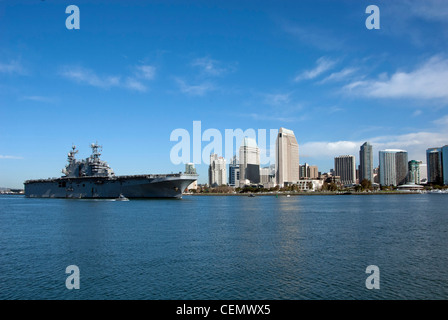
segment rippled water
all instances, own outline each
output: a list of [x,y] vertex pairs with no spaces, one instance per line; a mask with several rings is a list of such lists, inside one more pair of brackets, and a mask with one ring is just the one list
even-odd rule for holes
[[[128,202],[50,199],[29,199],[17,196],[0,196],[0,299],[446,299],[448,295],[448,195],[422,195],[319,196],[283,197],[227,197],[187,196],[182,200],[132,200]],[[81,277],[79,290],[67,290],[65,268],[73,264],[79,266]],[[380,290],[368,290],[365,286],[367,275],[364,271],[368,265],[377,265],[380,270]]]

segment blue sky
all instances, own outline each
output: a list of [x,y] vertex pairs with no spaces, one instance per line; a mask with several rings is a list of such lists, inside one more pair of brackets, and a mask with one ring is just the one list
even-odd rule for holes
[[[183,165],[174,165],[170,160],[170,150],[176,143],[169,140],[171,132],[180,127],[191,132],[193,121],[201,121],[203,130],[214,127],[224,133],[225,129],[275,129],[285,127],[294,131],[300,147],[300,162],[318,165],[321,172],[333,167],[333,156],[351,153],[358,158],[360,145],[367,140],[373,144],[377,164],[377,151],[386,148],[408,149],[410,159],[425,160],[425,148],[448,144],[448,2],[440,0],[422,1],[147,1],[5,1],[0,1],[0,187],[21,187],[25,179],[60,176],[72,143],[79,147],[79,158],[90,155],[89,143],[97,141],[104,146],[103,157],[118,174],[163,173],[183,171]],[[67,30],[65,8],[72,3],[80,8],[80,30]],[[380,8],[380,30],[367,30],[365,8],[372,3]],[[197,165],[201,183],[207,181],[207,165]]]

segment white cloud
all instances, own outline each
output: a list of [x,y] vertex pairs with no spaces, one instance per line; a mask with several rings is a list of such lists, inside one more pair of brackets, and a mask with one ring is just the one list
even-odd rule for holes
[[316,61],[316,65],[317,64],[315,68],[304,72],[295,77],[295,81],[314,79],[315,78],[329,70],[332,69],[336,62],[325,57],[321,57]]
[[[441,132],[430,132],[422,131],[398,135],[378,136],[356,141],[329,141],[307,142],[300,145],[300,153],[315,158],[326,158],[330,160],[335,157],[341,155],[354,155],[359,164],[359,148],[366,140],[372,144],[374,156],[376,159],[379,150],[388,149],[403,149],[407,151],[409,160],[413,159],[426,161],[426,149],[433,147],[439,147],[448,144],[448,130],[442,126]],[[444,120],[448,122],[448,116]],[[442,125],[444,123],[440,122],[438,124]]]
[[156,71],[156,69],[154,66],[148,65],[141,65],[136,67],[137,70],[136,75],[136,76],[147,80],[151,80],[154,79]]
[[91,70],[80,67],[65,67],[61,74],[65,77],[71,80],[75,81],[79,83],[84,83],[89,85],[106,89],[120,85],[120,76],[99,76]]
[[314,26],[310,25],[302,27],[288,21],[282,21],[283,29],[286,32],[296,38],[302,43],[315,47],[322,50],[331,51],[343,49],[346,41],[340,34],[335,35],[333,31],[329,29],[318,28]]
[[357,69],[355,68],[345,68],[340,71],[332,73],[328,76],[319,82],[321,84],[332,81],[339,81],[343,80],[347,78],[351,75],[357,71]]
[[448,15],[448,4],[446,0],[415,0],[411,1],[407,0],[405,2],[407,5],[407,13],[413,15],[432,21],[432,20],[446,22]]
[[444,126],[448,127],[448,115],[446,115],[442,117],[432,122],[437,125]]
[[146,86],[139,81],[133,78],[128,77],[126,80],[126,82],[124,84],[125,87],[129,89],[138,91],[143,92],[144,92],[147,90]]
[[47,103],[51,103],[55,102],[55,98],[42,96],[25,96],[21,98],[23,100],[27,100],[31,101]]
[[23,159],[23,157],[16,156],[6,155],[0,155],[0,159]]
[[202,71],[204,73],[209,75],[218,76],[230,71],[230,70],[223,67],[221,67],[221,62],[211,59],[207,57],[206,57],[196,59],[192,62],[192,66],[199,67]]
[[412,115],[413,116],[415,117],[421,115],[422,113],[422,111],[420,110],[415,110]]
[[359,147],[364,142],[356,141],[343,141],[327,142],[321,141],[319,142],[307,142],[301,145],[300,146],[300,153],[302,153],[314,157],[333,157],[341,155],[356,155],[357,152],[359,152]]
[[24,69],[21,64],[17,61],[13,60],[8,63],[0,63],[0,73],[15,74],[22,74],[24,73]]
[[276,106],[283,106],[289,104],[290,100],[290,94],[288,93],[286,94],[264,94],[264,102],[269,105]]
[[[79,83],[87,84],[88,85],[105,89],[109,89],[115,87],[127,88],[131,90],[143,92],[147,90],[146,86],[142,83],[133,77],[127,77],[123,80],[121,76],[115,76],[105,75],[101,76],[97,74],[92,70],[80,67],[65,67],[61,73],[63,77]],[[149,68],[140,69],[141,74],[140,77],[149,77],[151,72]]]
[[177,78],[175,79],[179,86],[181,92],[189,95],[196,96],[202,96],[206,94],[206,93],[215,89],[213,85],[209,83],[203,83],[195,85],[191,85],[187,84],[183,79]]
[[353,93],[363,95],[368,97],[383,98],[405,98],[428,99],[439,99],[448,100],[448,87],[447,83],[448,75],[448,60],[444,59],[439,56],[435,56],[419,67],[412,71],[408,72],[398,71],[391,76],[384,79],[360,81],[350,83],[343,88]]
[[306,116],[297,117],[285,115],[268,113],[251,113],[249,114],[243,114],[244,116],[248,116],[254,120],[257,121],[276,121],[281,123],[286,122],[284,123],[299,122],[307,120]]

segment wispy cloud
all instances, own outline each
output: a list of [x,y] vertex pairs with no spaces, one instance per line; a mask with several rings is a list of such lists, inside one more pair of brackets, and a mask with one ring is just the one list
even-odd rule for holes
[[128,77],[124,83],[123,86],[129,89],[137,91],[143,92],[147,91],[147,87],[142,83],[134,78]]
[[13,60],[8,63],[0,63],[0,73],[11,74],[24,74],[25,72],[24,68],[23,67],[18,61],[14,60]]
[[420,110],[415,110],[412,114],[413,117],[416,117],[421,115],[422,113],[422,111]]
[[0,155],[0,159],[23,159],[23,157],[18,156],[4,155]]
[[319,82],[321,84],[334,81],[340,81],[345,80],[356,72],[358,70],[355,68],[345,68],[340,71],[331,73],[331,74]]
[[92,86],[106,89],[120,85],[120,76],[100,76],[91,70],[80,67],[64,67],[61,73],[65,78],[75,81],[75,82],[87,84]]
[[288,94],[264,94],[264,103],[265,103],[272,106],[284,106],[290,103],[290,93],[286,93]]
[[25,96],[21,98],[21,100],[25,100],[38,102],[47,103],[51,103],[55,102],[56,99],[54,97],[40,96],[35,95],[31,96]]
[[297,81],[313,79],[333,68],[336,63],[336,61],[329,59],[325,57],[320,57],[316,62],[316,67],[310,70],[305,71],[302,73],[296,76],[294,80]]
[[184,80],[179,78],[174,78],[177,83],[181,92],[188,95],[195,96],[202,96],[211,91],[215,90],[215,87],[210,83],[206,82],[199,84],[193,85],[187,84]]
[[448,101],[448,88],[447,84],[448,74],[448,60],[444,59],[439,56],[434,56],[425,63],[413,71],[408,72],[398,71],[389,77],[385,77],[375,80],[358,81],[350,83],[343,88],[352,93],[369,97],[382,98],[406,98],[429,99],[442,99]]
[[[441,126],[445,126],[443,127],[448,128],[448,115],[446,115],[432,122],[435,124]],[[446,139],[448,140],[448,138]],[[446,142],[448,143],[448,141]]]
[[234,66],[228,67],[223,67],[221,62],[210,58],[208,57],[202,57],[204,58],[199,58],[194,60],[191,64],[192,66],[200,68],[203,73],[208,75],[215,76],[219,76],[232,71],[234,70]]
[[446,22],[448,15],[448,2],[445,0],[403,0],[397,2],[399,3],[395,5],[401,5],[402,9],[406,9],[407,15],[419,17],[431,21],[439,21]]
[[136,76],[147,80],[153,80],[155,76],[156,72],[156,67],[155,67],[151,65],[140,65],[136,67]]
[[303,115],[299,117],[291,116],[286,115],[284,116],[274,113],[268,113],[262,112],[264,113],[253,113],[243,114],[243,116],[246,116],[251,118],[256,121],[277,121],[281,123],[283,122],[288,123],[295,122],[299,122],[307,120],[307,116]]
[[[92,70],[80,67],[64,67],[61,73],[62,76],[70,80],[74,81],[78,83],[85,84],[96,87],[104,89],[109,89],[115,87],[120,87],[142,92],[147,90],[146,86],[138,80],[132,77],[126,77],[124,80],[122,76],[110,75],[98,75]],[[145,71],[149,72],[148,70]]]
[[311,26],[299,26],[293,23],[284,21],[281,23],[284,31],[297,39],[302,43],[319,49],[328,51],[341,49],[344,45],[345,40],[340,37],[342,35],[334,36],[332,30]]

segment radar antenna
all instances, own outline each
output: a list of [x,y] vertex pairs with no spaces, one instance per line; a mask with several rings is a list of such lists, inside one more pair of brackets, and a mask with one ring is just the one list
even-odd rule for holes
[[94,161],[94,162],[98,161],[100,156],[101,156],[102,146],[97,144],[99,143],[97,142],[91,144],[92,152],[92,156],[91,156]]

